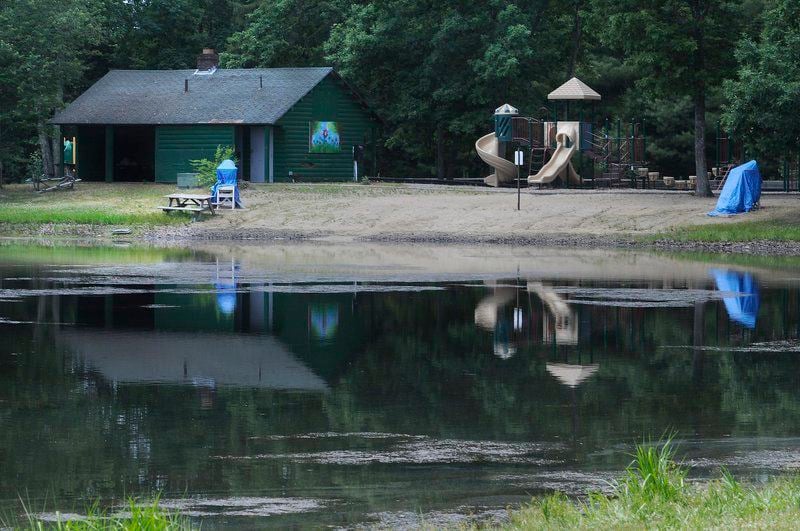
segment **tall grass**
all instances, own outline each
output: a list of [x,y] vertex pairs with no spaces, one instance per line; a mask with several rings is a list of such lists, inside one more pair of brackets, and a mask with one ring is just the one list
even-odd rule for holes
[[658,444],[644,444],[637,446],[633,461],[619,481],[615,483],[611,494],[590,493],[584,501],[573,500],[559,493],[534,500],[531,504],[511,513],[506,529],[719,529],[758,528],[794,529],[800,518],[800,480],[796,477],[779,477],[759,485],[742,485],[726,470],[722,469],[720,477],[704,484],[686,482],[687,469],[675,461],[675,449],[672,438]]
[[97,504],[90,507],[85,516],[77,517],[67,517],[55,512],[55,517],[43,522],[39,515],[31,512],[24,506],[26,515],[23,522],[0,522],[0,527],[30,531],[185,531],[196,529],[188,519],[176,513],[170,512],[160,507],[157,499],[151,503],[142,505],[131,499],[124,511],[111,514],[101,510]]
[[636,446],[633,462],[627,467],[624,477],[614,488],[618,498],[630,500],[635,504],[652,502],[656,500],[677,500],[685,493],[685,484],[686,470],[675,462],[675,450],[672,436],[668,436],[662,444],[644,443]]

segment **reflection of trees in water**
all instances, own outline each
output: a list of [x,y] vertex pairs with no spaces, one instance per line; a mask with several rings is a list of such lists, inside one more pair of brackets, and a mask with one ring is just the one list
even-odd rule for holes
[[[188,485],[218,490],[244,488],[254,485],[319,484],[319,471],[281,462],[262,463],[255,469],[237,468],[209,457],[262,452],[290,452],[298,443],[288,440],[260,442],[251,437],[314,431],[376,431],[471,439],[520,440],[568,440],[574,436],[584,443],[573,450],[579,458],[618,439],[628,443],[642,434],[659,434],[671,426],[690,436],[757,435],[794,435],[800,427],[800,361],[795,354],[702,352],[694,344],[722,346],[798,337],[800,299],[794,291],[764,291],[756,330],[746,331],[730,322],[722,304],[710,302],[687,308],[624,308],[580,305],[575,313],[580,332],[577,344],[547,343],[541,333],[545,305],[534,296],[528,308],[523,338],[514,357],[503,361],[492,355],[493,333],[475,326],[475,308],[486,293],[472,288],[412,293],[360,293],[352,311],[341,312],[337,338],[347,339],[347,352],[327,374],[333,392],[328,395],[220,388],[208,402],[196,388],[174,385],[163,386],[111,385],[89,369],[71,364],[71,353],[55,347],[56,326],[20,328],[0,346],[0,400],[4,407],[0,420],[0,484],[12,485],[10,478],[25,477],[28,488],[42,492],[55,487],[65,493],[137,492],[169,479],[166,487],[179,492]],[[57,313],[61,322],[87,322],[86,312],[99,313],[97,326],[103,326],[104,297],[83,298],[66,296],[28,299],[10,306],[19,320],[42,315],[47,322]],[[575,394],[547,371],[548,364],[600,364]],[[300,338],[303,359],[310,365],[324,348]],[[286,339],[309,332],[302,318],[297,330],[277,319]],[[302,296],[297,312],[306,312],[311,299],[324,303],[325,297]],[[355,337],[352,319],[361,324],[364,333]],[[686,345],[679,349],[661,347],[667,345]]]
[[[443,314],[440,306],[420,303],[410,312],[407,304],[382,306],[377,300],[373,310],[382,316],[381,342],[369,345],[345,379],[349,395],[366,396],[387,402],[399,397],[414,414],[405,426],[403,416],[389,415],[364,407],[362,420],[378,430],[397,426],[450,436],[474,437],[478,432],[488,436],[514,433],[520,436],[564,436],[571,429],[567,416],[557,412],[568,404],[567,391],[546,372],[547,363],[568,363],[580,356],[582,364],[600,361],[596,374],[582,383],[576,404],[584,421],[580,435],[595,443],[624,434],[659,433],[671,426],[720,434],[726,432],[735,419],[721,401],[720,383],[723,355],[697,356],[691,346],[693,337],[706,344],[737,344],[743,337],[739,329],[731,325],[719,304],[702,304],[696,308],[626,308],[582,306],[577,309],[582,335],[577,345],[525,344],[514,358],[502,361],[490,356],[492,336],[466,322],[470,315]],[[458,296],[450,293],[452,308],[475,306],[476,294],[465,291]],[[784,372],[772,385],[793,395]],[[776,364],[793,371],[798,363],[784,355]],[[754,411],[765,406],[756,393],[747,396]],[[782,306],[778,293],[764,307]],[[790,321],[796,322],[798,312],[784,306]],[[751,386],[747,380],[727,384],[747,389]],[[683,349],[661,349],[666,345],[688,345]],[[402,315],[393,315],[392,308],[405,307]],[[417,335],[406,334],[408,329],[427,331]],[[765,319],[764,331],[773,324]],[[450,324],[442,327],[443,316]]]

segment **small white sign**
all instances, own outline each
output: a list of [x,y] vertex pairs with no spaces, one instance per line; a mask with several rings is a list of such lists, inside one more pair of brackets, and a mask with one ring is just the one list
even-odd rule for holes
[[524,165],[524,153],[522,150],[519,150],[515,151],[515,165],[520,166]]

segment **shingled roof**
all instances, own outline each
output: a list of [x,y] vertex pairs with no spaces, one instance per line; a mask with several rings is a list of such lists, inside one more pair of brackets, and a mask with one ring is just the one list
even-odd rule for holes
[[[334,71],[329,67],[312,67],[306,68],[230,69],[218,69],[211,73],[192,70],[112,70],[53,118],[52,123],[61,125],[90,124],[124,125],[167,124],[273,124],[324,78]],[[188,79],[188,92],[183,91]]]
[[601,100],[601,95],[576,77],[574,77],[569,80],[553,91],[548,96],[548,100],[592,100],[596,101]]

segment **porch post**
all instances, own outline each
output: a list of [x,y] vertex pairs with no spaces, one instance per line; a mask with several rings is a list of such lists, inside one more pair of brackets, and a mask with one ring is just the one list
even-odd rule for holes
[[267,181],[274,184],[274,130],[272,124],[265,127],[265,132],[267,148],[266,165]]
[[105,182],[114,182],[114,130],[112,125],[105,125]]

